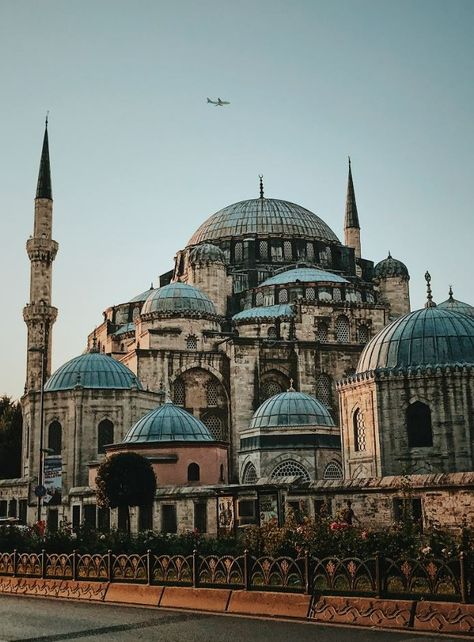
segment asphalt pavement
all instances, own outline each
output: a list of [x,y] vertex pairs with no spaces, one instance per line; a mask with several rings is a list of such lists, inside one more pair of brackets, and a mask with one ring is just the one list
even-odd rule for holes
[[226,641],[239,642],[243,640],[254,642],[425,642],[437,641],[452,642],[464,638],[360,628],[318,625],[313,623],[304,623],[217,615],[211,614],[114,605],[0,595],[0,642],[49,642],[67,640],[118,642],[158,641],[163,642],[215,642]]

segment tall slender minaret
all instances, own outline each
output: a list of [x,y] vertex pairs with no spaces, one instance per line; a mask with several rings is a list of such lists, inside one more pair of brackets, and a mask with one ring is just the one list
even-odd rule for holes
[[345,245],[354,248],[356,258],[361,258],[360,228],[356,202],[351,169],[351,161],[349,156],[348,187],[347,188],[346,207],[344,229]]
[[27,367],[25,391],[40,390],[42,381],[41,376],[43,372],[43,382],[51,373],[51,366],[52,326],[57,316],[57,309],[51,305],[52,278],[52,263],[55,259],[58,248],[57,242],[52,239],[52,213],[53,207],[48,140],[48,119],[46,118],[45,129],[35,202],[34,225],[33,236],[27,241],[26,246],[31,265],[30,272],[30,302],[24,307],[23,315],[27,328]]

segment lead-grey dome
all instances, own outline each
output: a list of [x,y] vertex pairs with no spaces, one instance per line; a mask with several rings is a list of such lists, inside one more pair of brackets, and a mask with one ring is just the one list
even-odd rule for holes
[[467,303],[458,300],[453,297],[453,292],[450,286],[449,293],[449,298],[438,305],[438,307],[443,309],[447,309],[474,317],[474,307]]
[[184,314],[189,313],[194,314],[198,313],[216,315],[217,313],[213,303],[206,294],[194,286],[184,283],[178,282],[174,282],[153,291],[144,304],[141,311],[142,314],[154,312],[175,314],[180,313]]
[[319,400],[304,393],[290,389],[290,390],[275,395],[264,401],[254,414],[250,424],[250,428],[296,426],[305,426],[309,425],[322,426],[335,426],[334,422],[328,410]]
[[122,443],[173,441],[194,442],[199,441],[209,442],[213,440],[208,428],[198,419],[184,409],[174,405],[172,402],[168,401],[161,406],[151,411],[134,424],[125,437]]
[[190,263],[208,263],[219,262],[224,263],[226,262],[224,252],[216,245],[209,243],[203,243],[192,248],[189,254]]
[[339,240],[335,234],[325,222],[312,212],[299,205],[283,200],[262,198],[243,201],[227,206],[211,216],[199,227],[188,242],[189,247],[200,243],[243,236],[264,236],[281,235],[286,238],[297,237],[317,239],[339,244]]
[[474,319],[468,316],[439,307],[429,307],[409,313],[399,318],[387,326],[367,344],[362,353],[357,368],[358,373],[379,369],[403,369],[414,367],[466,364],[474,364]]
[[406,265],[397,259],[393,258],[389,251],[388,257],[384,259],[375,265],[374,270],[374,276],[377,278],[396,277],[400,277],[409,278],[409,273]]

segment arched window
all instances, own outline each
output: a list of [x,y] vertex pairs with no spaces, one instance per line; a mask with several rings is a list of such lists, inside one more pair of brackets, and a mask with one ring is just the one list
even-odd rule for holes
[[354,446],[356,452],[365,451],[366,449],[366,433],[363,414],[361,410],[358,409],[354,412],[353,419]]
[[276,339],[277,337],[277,330],[275,326],[270,326],[267,331],[267,337],[270,339]]
[[220,441],[225,440],[223,425],[221,418],[214,414],[210,414],[202,418],[203,423],[207,426],[212,436],[215,440]]
[[267,399],[284,391],[282,387],[277,381],[269,380],[263,383],[261,387],[261,400],[262,402]]
[[256,469],[253,463],[248,463],[245,468],[243,473],[242,480],[242,484],[255,484],[258,479]]
[[200,468],[198,464],[196,463],[190,463],[188,467],[188,481],[193,482],[199,481],[200,479]]
[[433,447],[433,441],[431,415],[430,407],[419,400],[408,406],[406,413],[407,427],[408,445],[410,448],[415,447]]
[[220,464],[220,473],[219,480],[220,482],[224,482],[225,481],[224,472],[224,464]]
[[53,421],[48,428],[48,449],[53,452],[49,454],[61,455],[62,447],[62,429],[61,424],[57,421]]
[[182,379],[177,379],[174,383],[173,389],[174,393],[174,401],[175,405],[181,406],[185,406],[185,385]]
[[196,335],[189,335],[186,339],[186,349],[189,350],[197,350],[197,339]]
[[314,260],[314,248],[313,244],[308,242],[306,245],[306,252],[307,258],[310,262]]
[[288,291],[285,289],[280,289],[278,293],[278,302],[281,303],[287,303],[288,301]]
[[284,258],[288,260],[291,260],[292,256],[292,245],[290,241],[284,241],[283,247],[284,249]]
[[267,259],[268,257],[268,242],[264,240],[261,240],[259,244],[259,248],[260,256],[261,259]]
[[317,340],[321,342],[322,343],[326,343],[328,339],[328,327],[327,323],[323,322],[319,322],[317,328]]
[[104,419],[99,423],[98,428],[98,453],[105,453],[105,446],[113,443],[114,439],[114,427],[112,422],[108,419]]
[[369,338],[369,330],[367,326],[368,325],[362,324],[358,326],[358,339],[359,343],[364,344],[368,342]]
[[328,463],[324,470],[323,479],[342,479],[343,475],[341,465],[337,462],[333,461]]
[[271,474],[271,479],[277,479],[285,477],[293,476],[297,476],[301,477],[303,481],[310,482],[310,477],[308,471],[299,463],[293,460],[286,460],[275,467]]
[[310,287],[305,289],[305,298],[309,301],[314,301],[316,296],[315,289],[314,287]]
[[349,343],[349,321],[347,317],[341,314],[336,320],[336,338],[338,342],[343,343]]
[[332,381],[330,376],[326,374],[322,373],[318,375],[316,383],[316,398],[324,404],[330,408],[332,404]]
[[243,257],[243,246],[241,242],[237,242],[234,247],[234,260],[237,262],[241,262]]
[[343,299],[342,298],[341,290],[337,288],[333,288],[333,301],[335,302],[339,302]]
[[256,306],[262,306],[264,301],[264,297],[263,292],[258,292],[256,295],[255,302]]
[[211,379],[206,386],[206,400],[208,406],[218,406],[218,385],[220,385],[216,381]]

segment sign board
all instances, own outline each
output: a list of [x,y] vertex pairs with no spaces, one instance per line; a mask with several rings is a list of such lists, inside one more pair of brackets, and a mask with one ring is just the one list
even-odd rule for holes
[[278,493],[273,493],[271,494],[259,494],[258,501],[259,511],[260,525],[270,521],[270,520],[275,519],[278,524],[279,519],[278,502]]
[[48,503],[53,505],[61,503],[62,481],[62,457],[59,455],[53,455],[44,457],[43,477],[46,493],[43,500],[44,503]]
[[234,531],[235,521],[234,498],[233,496],[223,496],[218,498],[218,528],[220,534],[232,534]]

